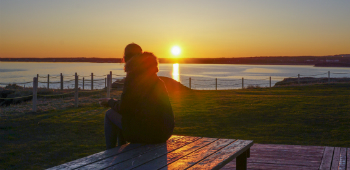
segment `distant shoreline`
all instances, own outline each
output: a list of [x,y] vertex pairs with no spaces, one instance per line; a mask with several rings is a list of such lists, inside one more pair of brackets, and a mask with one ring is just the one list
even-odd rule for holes
[[314,65],[316,66],[314,67],[350,67],[350,63],[318,63]]
[[[188,63],[172,62],[174,63],[168,62],[158,62],[161,64],[234,64],[251,65],[313,65],[315,64],[301,63]],[[0,61],[0,63],[3,62],[26,62],[31,63],[35,62],[42,63],[112,63],[119,64],[117,63],[123,64],[125,63],[119,62],[95,62],[77,61]]]
[[[231,58],[159,58],[159,63],[165,63],[194,64],[236,64],[259,65],[313,65],[316,67],[350,67],[350,54],[343,54],[345,55],[323,56],[308,56],[286,57],[283,56],[279,57],[253,57]],[[0,62],[76,62],[99,63],[122,63],[122,58],[0,58]]]

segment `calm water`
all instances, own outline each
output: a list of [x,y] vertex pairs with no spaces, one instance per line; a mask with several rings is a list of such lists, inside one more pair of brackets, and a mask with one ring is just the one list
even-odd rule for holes
[[[322,67],[305,66],[265,65],[233,65],[211,64],[160,64],[158,76],[163,76],[170,77],[189,87],[189,79],[191,76],[191,86],[195,89],[215,89],[215,79],[218,78],[218,89],[242,88],[242,77],[244,77],[244,83],[245,87],[249,85],[259,85],[262,87],[269,86],[269,77],[271,76],[273,85],[284,78],[291,77],[295,77],[299,74],[303,77],[307,76],[318,77],[327,77],[330,70],[332,77],[350,77],[350,68]],[[104,81],[105,75],[112,71],[114,80],[124,78],[125,74],[123,70],[123,64],[115,63],[45,63],[23,62],[0,62],[0,87],[10,83],[16,83],[21,85],[32,86],[33,77],[39,74],[39,87],[46,87],[47,83],[47,75],[50,74],[50,88],[59,88],[59,76],[61,72],[64,76],[64,88],[73,88],[74,81],[71,81],[75,72],[79,74],[79,86],[82,87],[82,78],[84,77],[85,81],[84,85],[87,90],[90,86],[90,76],[92,72],[95,76],[94,86],[97,88],[103,88],[105,84]]]

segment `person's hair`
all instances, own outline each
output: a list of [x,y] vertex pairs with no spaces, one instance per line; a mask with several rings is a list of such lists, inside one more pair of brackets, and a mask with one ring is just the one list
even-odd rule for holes
[[156,73],[159,71],[158,64],[158,59],[153,53],[145,52],[143,53],[138,55],[134,55],[131,59],[126,62],[124,67],[124,71],[128,73]]
[[125,47],[124,53],[123,60],[123,62],[127,63],[125,62],[127,62],[134,56],[140,54],[142,54],[142,48],[138,45],[134,43],[131,43],[129,44]]

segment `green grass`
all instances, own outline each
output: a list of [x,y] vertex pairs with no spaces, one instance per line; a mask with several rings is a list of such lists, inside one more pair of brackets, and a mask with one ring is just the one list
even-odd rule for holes
[[225,138],[248,139],[253,140],[257,143],[286,144],[301,145],[313,145],[350,146],[350,106],[350,89],[348,84],[338,84],[336,85],[319,85],[296,87],[289,87],[267,88],[224,91],[196,91],[190,94],[182,95],[178,95],[172,98],[173,109],[176,114],[176,125],[175,134],[214,137]]
[[[171,100],[175,116],[176,126],[174,134],[184,135],[225,138],[248,139],[258,143],[308,145],[350,147],[350,84],[332,84],[330,85],[318,85],[251,89],[235,90],[178,92],[171,94]],[[0,117],[0,169],[41,169],[51,167],[105,150],[103,126],[104,113],[107,109],[99,107],[96,103],[82,108],[71,108],[40,113]]]
[[77,158],[86,156],[90,154],[98,152],[105,149],[104,143],[103,126],[103,114],[106,109],[102,109],[96,105],[77,109],[69,109],[62,111],[57,111],[35,114],[27,114],[27,115],[1,119],[1,138],[0,142],[1,148],[0,169],[4,168],[15,169],[38,169],[47,168],[54,165],[63,163]]

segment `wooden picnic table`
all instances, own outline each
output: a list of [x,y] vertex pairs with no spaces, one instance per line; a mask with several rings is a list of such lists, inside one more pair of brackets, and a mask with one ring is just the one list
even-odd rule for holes
[[253,141],[247,140],[225,139],[201,137],[181,136],[173,135],[166,143],[154,144],[127,144],[111,149],[104,151],[79,159],[60,165],[50,168],[50,170],[59,169],[116,169],[125,170],[129,169],[144,170],[148,170],[159,169],[163,170],[174,169],[219,169],[229,162],[236,158],[236,169],[243,170],[247,169],[247,159],[250,155],[250,148],[253,144]]

